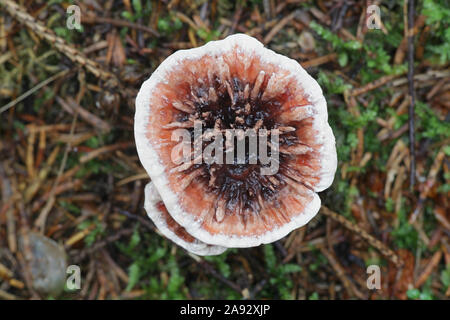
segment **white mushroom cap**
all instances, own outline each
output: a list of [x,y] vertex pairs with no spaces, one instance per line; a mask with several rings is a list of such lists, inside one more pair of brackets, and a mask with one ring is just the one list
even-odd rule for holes
[[[327,188],[332,184],[337,165],[337,159],[334,136],[328,121],[326,101],[319,85],[301,66],[297,61],[276,53],[264,47],[258,40],[243,34],[236,34],[219,41],[212,41],[201,47],[187,50],[180,50],[169,56],[143,84],[136,99],[135,136],[139,158],[152,180],[170,214],[189,234],[205,243],[227,247],[250,247],[275,241],[283,237],[293,230],[304,225],[316,215],[321,203],[317,193]],[[295,94],[301,96],[303,103],[292,104],[296,101],[283,105],[283,112],[290,112],[296,108],[303,108],[304,116],[308,118],[302,127],[298,127],[296,133],[307,141],[313,151],[306,156],[300,155],[296,164],[300,170],[308,173],[301,174],[301,182],[297,187],[302,190],[297,193],[286,187],[279,192],[280,207],[271,207],[263,212],[274,215],[266,221],[258,221],[264,214],[250,216],[249,227],[240,225],[234,217],[226,216],[224,220],[227,224],[221,224],[215,221],[211,212],[215,199],[212,195],[194,186],[189,190],[180,188],[180,182],[171,171],[173,165],[168,163],[167,148],[174,144],[160,134],[162,126],[174,121],[177,110],[171,106],[171,99],[179,94],[168,89],[172,81],[190,81],[197,86],[201,81],[199,73],[209,75],[216,72],[225,77],[234,71],[228,63],[234,58],[240,65],[233,67],[246,77],[246,81],[254,81],[256,76],[244,73],[258,65],[269,77],[263,97],[268,97],[287,87],[297,90]],[[263,229],[255,229],[257,225],[263,226]],[[200,206],[200,210],[194,210],[195,206]],[[284,205],[292,207],[285,209]]]
[[223,253],[228,248],[213,245],[209,245],[202,242],[188,234],[184,229],[173,220],[167,212],[159,194],[151,181],[145,188],[145,203],[144,205],[148,215],[162,234],[175,243],[188,251],[198,255],[218,255]]

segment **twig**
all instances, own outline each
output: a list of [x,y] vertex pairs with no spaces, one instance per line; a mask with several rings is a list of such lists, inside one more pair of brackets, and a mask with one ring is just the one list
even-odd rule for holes
[[251,290],[250,295],[250,299],[255,299],[256,295],[263,289],[267,282],[267,281],[268,280],[264,279],[262,280],[256,284],[256,286]]
[[146,227],[150,230],[153,231],[157,231],[153,224],[151,223],[149,219],[145,219],[144,217],[137,215],[131,213],[125,210],[123,210],[119,208],[115,208],[116,211],[121,214],[126,216],[131,219],[136,220]]
[[332,211],[323,205],[321,208],[321,212],[327,216],[338,222],[348,229],[356,233],[367,241],[374,247],[379,250],[382,254],[388,258],[398,267],[402,266],[403,262],[399,258],[395,252],[389,248],[379,240],[375,238],[364,230],[358,226],[354,224],[348,220],[343,216],[337,213]]
[[410,155],[411,159],[410,164],[410,187],[412,191],[415,183],[415,120],[414,122],[415,109],[414,78],[414,16],[415,12],[414,5],[414,0],[407,0],[409,5],[408,16],[408,74],[409,94],[410,98],[409,117],[409,129],[410,151]]
[[334,270],[335,270],[336,274],[350,295],[354,295],[363,300],[366,299],[366,298],[348,278],[345,273],[344,269],[343,268],[331,252],[328,251],[325,247],[321,247],[320,249],[321,253],[325,256]]
[[63,76],[69,72],[69,70],[64,70],[43,81],[38,84],[15,99],[4,106],[0,108],[0,114],[1,114],[9,109],[19,103],[32,94],[55,80]]
[[123,179],[116,183],[117,188],[118,187],[138,180],[143,180],[149,179],[148,173],[144,172],[134,175],[133,175]]
[[80,157],[80,163],[85,163],[101,155],[102,154],[114,151],[120,149],[122,149],[130,147],[134,145],[134,143],[130,142],[120,142],[122,143],[118,143],[111,145],[105,146],[92,151]]
[[314,58],[304,62],[301,62],[302,67],[306,69],[309,68],[321,65],[332,61],[336,59],[337,58],[337,54],[335,53],[330,53],[332,54],[325,55],[320,57]]
[[81,23],[92,24],[100,23],[115,25],[113,26],[126,27],[142,31],[149,33],[157,37],[160,37],[160,34],[152,28],[138,24],[123,20],[104,17],[95,16],[91,15],[86,15],[88,16],[82,16],[81,19]]
[[100,118],[94,114],[81,107],[73,98],[69,97],[65,100],[58,96],[56,96],[56,100],[61,106],[64,110],[73,115],[74,113],[78,114],[84,121],[90,124],[94,127],[99,129],[104,132],[108,132],[111,130],[111,126],[105,121]]
[[287,255],[288,254],[285,248],[284,247],[280,242],[281,241],[276,241],[274,244],[275,248],[280,252],[283,258],[285,258]]
[[409,219],[409,223],[412,224],[417,220],[417,218],[423,210],[424,204],[427,198],[429,193],[436,184],[437,176],[441,168],[443,161],[445,157],[444,147],[442,147],[436,156],[432,165],[429,171],[427,179],[425,183],[424,182],[424,187],[419,196],[418,204],[415,209],[411,215]]
[[[441,78],[445,78],[450,76],[450,69],[441,70],[437,70],[431,69],[423,73],[419,74],[415,74],[413,78],[414,81],[419,83],[420,82],[433,81]],[[392,87],[395,87],[402,86],[408,83],[408,78],[407,76],[405,77],[399,78],[392,81]]]
[[350,96],[357,96],[361,94],[366,93],[379,87],[385,84],[398,77],[400,75],[388,75],[380,78],[372,82],[371,82],[364,86],[359,88],[356,88],[350,91]]
[[280,20],[264,38],[264,43],[267,44],[274,38],[279,31],[283,29],[284,25],[285,26],[293,19],[297,16],[299,11],[295,11]]
[[218,280],[225,284],[237,292],[241,294],[243,294],[241,289],[240,286],[226,278],[213,268],[210,264],[205,261],[201,261],[199,264],[202,268]]
[[240,286],[229,280],[222,275],[217,271],[216,271],[214,267],[200,257],[192,253],[188,252],[188,256],[190,257],[207,272],[217,279],[231,288],[244,296],[243,290],[242,290]]
[[127,236],[133,233],[135,229],[136,228],[132,227],[130,228],[122,229],[92,245],[93,246],[82,250],[77,256],[73,257],[73,262],[77,263],[81,262],[87,256],[102,248],[111,243],[115,242],[124,236]]
[[434,269],[439,263],[442,257],[442,251],[440,250],[433,255],[426,267],[423,271],[419,276],[414,285],[416,287],[414,288],[419,288],[424,284],[431,274]]

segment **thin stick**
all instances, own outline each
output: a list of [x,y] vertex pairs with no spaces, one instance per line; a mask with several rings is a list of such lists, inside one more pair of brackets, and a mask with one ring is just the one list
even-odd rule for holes
[[205,261],[201,261],[199,264],[201,268],[207,272],[215,278],[229,287],[242,295],[242,291],[243,291],[239,285],[231,281],[226,278],[220,273],[216,271],[214,267]]
[[69,72],[69,70],[64,70],[60,72],[45,80],[41,82],[37,85],[32,88],[21,95],[4,106],[0,108],[0,114],[1,114],[9,109],[22,101],[35,92],[62,76]]
[[366,298],[348,278],[345,272],[345,271],[333,254],[324,247],[320,248],[321,253],[325,256],[334,270],[335,270],[336,274],[342,283],[349,294],[351,296],[353,295],[358,297],[358,298],[363,300],[366,299]]
[[384,256],[388,258],[399,268],[403,263],[399,258],[396,253],[379,240],[375,238],[367,232],[355,224],[354,224],[348,220],[343,216],[331,210],[324,206],[321,207],[321,212],[327,216],[338,222],[348,229],[354,232],[366,240],[371,245],[380,251]]
[[409,0],[408,5],[409,5],[408,16],[408,79],[410,100],[409,113],[409,129],[410,151],[410,155],[411,159],[410,164],[410,187],[412,191],[415,183],[415,123],[414,119],[415,111],[414,79],[414,16],[415,12],[414,5],[414,0]]
[[301,62],[302,67],[305,68],[309,68],[314,67],[327,63],[336,59],[337,58],[337,54],[336,53],[333,53],[326,55],[308,60],[308,61]]
[[425,268],[419,276],[416,281],[414,285],[415,288],[420,288],[426,281],[430,276],[434,269],[436,268],[440,261],[442,257],[442,251],[439,250],[434,254]]
[[94,16],[89,15],[86,17],[81,17],[81,23],[92,24],[110,24],[115,26],[124,27],[128,27],[134,29],[135,29],[149,33],[155,36],[156,37],[160,37],[160,34],[152,28],[142,25],[123,20],[104,17]]
[[366,93],[384,85],[391,81],[399,76],[400,75],[386,75],[388,76],[383,76],[379,78],[374,81],[367,84],[362,87],[356,88],[350,91],[350,96],[357,96]]

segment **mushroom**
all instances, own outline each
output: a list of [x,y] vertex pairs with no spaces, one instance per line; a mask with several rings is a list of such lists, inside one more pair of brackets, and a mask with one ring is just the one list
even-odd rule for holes
[[145,208],[149,216],[162,234],[169,239],[186,250],[198,255],[217,255],[222,253],[228,248],[205,244],[192,236],[170,216],[162,200],[153,183],[151,182],[145,186]]
[[[219,41],[212,41],[201,47],[178,51],[168,57],[142,85],[136,99],[135,136],[138,154],[156,189],[146,193],[146,198],[158,192],[171,218],[193,237],[206,244],[224,247],[250,247],[275,241],[307,223],[318,213],[321,202],[317,193],[329,187],[333,181],[337,163],[335,139],[328,122],[326,101],[318,84],[296,61],[265,48],[258,40],[243,34],[236,34]],[[258,143],[252,143],[246,134],[252,131],[257,132]],[[225,163],[218,161],[208,162],[208,152],[217,159],[226,159]],[[233,146],[243,140],[244,154]],[[249,152],[257,146],[258,154]],[[151,212],[151,206],[145,206]]]

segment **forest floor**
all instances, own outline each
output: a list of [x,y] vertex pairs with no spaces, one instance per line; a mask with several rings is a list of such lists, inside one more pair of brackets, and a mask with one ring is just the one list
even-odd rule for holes
[[[10,9],[15,1],[0,0],[0,299],[289,299],[448,299],[450,295],[450,145],[450,6],[447,0],[417,0],[414,14],[414,50],[408,47],[408,18],[406,1],[313,1],[291,0],[214,1],[86,0],[21,1],[23,13]],[[275,243],[247,249],[230,249],[220,256],[198,257],[190,254],[159,235],[143,209],[143,189],[149,179],[137,156],[133,135],[134,101],[141,84],[165,58],[177,50],[200,46],[207,42],[238,32],[254,36],[275,51],[298,61],[321,85],[328,103],[329,121],[337,141],[338,167],[333,185],[320,195],[324,207],[311,222]],[[28,253],[18,242],[30,236],[31,232],[43,234],[64,246],[69,264],[81,267],[82,281],[80,290],[65,289],[58,297],[38,292],[33,287]],[[67,9],[73,3],[81,9],[80,29],[67,29]],[[380,288],[369,290],[367,286],[369,265],[380,266]],[[367,9],[371,2],[379,4],[381,20],[370,20]],[[411,148],[409,136],[410,109],[413,104],[415,113],[414,143]],[[415,92],[414,104],[409,93],[412,85]],[[409,62],[414,65],[413,74],[408,72]]]

